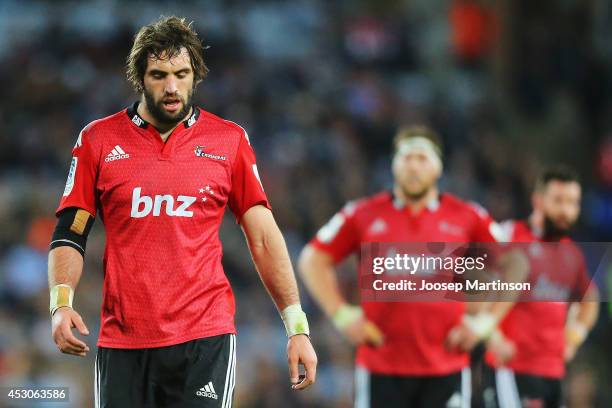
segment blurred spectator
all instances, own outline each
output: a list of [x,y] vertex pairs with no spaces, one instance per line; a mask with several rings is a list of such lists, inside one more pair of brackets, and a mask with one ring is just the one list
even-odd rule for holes
[[491,49],[498,35],[498,22],[490,2],[478,0],[454,0],[451,6],[450,13],[450,22],[452,30],[453,50],[462,62],[468,63],[481,62]]

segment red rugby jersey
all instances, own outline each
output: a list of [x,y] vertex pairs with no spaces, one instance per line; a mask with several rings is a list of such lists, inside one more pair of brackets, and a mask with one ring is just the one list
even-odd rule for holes
[[[553,378],[562,378],[565,373],[564,351],[565,345],[565,328],[568,306],[567,302],[528,301],[516,303],[500,324],[500,331],[516,345],[516,354],[506,365],[518,373]],[[557,298],[563,290],[569,299],[577,294],[584,294],[589,286],[590,281],[583,255],[579,249],[573,245],[569,238],[563,238],[561,246],[542,246],[536,251],[529,251],[530,273],[529,280],[535,290],[543,270],[551,267],[561,272],[553,276],[547,275],[547,285],[554,285]],[[502,224],[511,242],[543,242],[524,221],[507,221]],[[487,363],[492,366],[497,365],[492,353],[487,353],[485,357]],[[554,262],[561,262],[555,267]]]
[[157,130],[138,115],[135,104],[130,108],[91,123],[82,130],[73,151],[72,163],[67,182],[57,213],[68,207],[80,207],[94,215],[98,212],[106,230],[103,299],[98,346],[118,348],[145,348],[167,346],[199,338],[235,332],[234,319],[235,306],[233,293],[221,264],[222,248],[218,232],[227,203],[238,220],[251,207],[259,204],[270,208],[258,175],[254,153],[245,130],[236,124],[194,107],[192,115],[176,128],[164,144]]
[[[374,242],[388,242],[392,243],[411,242],[490,242],[494,240],[490,231],[492,220],[482,207],[468,203],[446,193],[442,194],[419,213],[414,214],[389,192],[383,192],[368,198],[349,203],[326,224],[312,241],[312,245],[330,254],[337,264],[352,253],[359,253],[361,243]],[[359,346],[357,352],[357,363],[372,372],[390,375],[443,375],[462,370],[468,363],[468,354],[447,351],[443,345],[450,329],[460,323],[465,304],[457,302],[361,302],[365,316],[379,327],[385,335],[385,342],[381,347]]]

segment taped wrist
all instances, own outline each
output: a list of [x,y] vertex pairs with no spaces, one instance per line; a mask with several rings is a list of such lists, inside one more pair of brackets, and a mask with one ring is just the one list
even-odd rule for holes
[[281,311],[281,316],[285,326],[288,338],[298,334],[304,334],[309,335],[309,328],[307,319],[305,314],[302,310],[300,304],[294,304],[287,307]]
[[69,246],[74,248],[80,252],[83,257],[85,253],[87,237],[93,225],[95,219],[90,213],[83,209],[74,207],[70,207],[63,210],[58,216],[58,221],[52,237],[50,245],[50,249],[62,246]]
[[341,330],[350,325],[361,318],[362,318],[363,314],[361,307],[347,304],[343,304],[343,305],[339,307],[332,317],[332,321],[337,328]]
[[574,321],[567,324],[565,329],[565,333],[566,341],[572,345],[577,347],[581,345],[585,340],[588,334],[588,329],[586,326],[579,322]]
[[494,316],[490,314],[485,312],[481,312],[476,315],[463,315],[463,324],[469,328],[479,339],[484,340],[489,338],[494,332],[497,326],[498,321]]
[[50,289],[50,313],[52,317],[55,311],[61,307],[72,307],[72,304],[74,295],[74,291],[70,285],[64,284],[58,284]]

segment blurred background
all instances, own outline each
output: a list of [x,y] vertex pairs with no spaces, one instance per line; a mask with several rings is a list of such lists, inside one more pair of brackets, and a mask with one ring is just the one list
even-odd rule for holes
[[[305,243],[345,202],[390,187],[390,143],[398,124],[429,123],[442,134],[446,145],[443,189],[483,204],[498,220],[528,216],[530,191],[534,177],[543,165],[562,162],[577,168],[584,185],[583,213],[574,238],[583,241],[612,241],[612,2],[605,0],[466,0],[140,1],[31,1],[1,0],[0,5],[0,243],[0,385],[69,385],[72,407],[93,407],[93,368],[101,299],[104,230],[98,219],[89,240],[85,269],[74,303],[92,332],[87,341],[93,351],[84,360],[57,352],[50,333],[46,262],[48,245],[55,223],[54,214],[66,179],[73,145],[82,126],[125,108],[137,98],[125,80],[124,65],[135,31],[163,14],[184,16],[193,21],[208,50],[204,56],[211,72],[195,96],[202,108],[243,125],[251,136],[263,182],[294,260]],[[237,407],[348,407],[352,406],[353,351],[302,291],[320,363],[317,386],[305,393],[290,392],[285,356],[285,330],[251,263],[242,235],[230,212],[222,229],[226,272],[236,292],[238,338]],[[569,407],[612,407],[612,327],[608,305],[603,305],[599,322],[570,368],[563,388]],[[339,273],[347,289],[357,277],[350,262]]]

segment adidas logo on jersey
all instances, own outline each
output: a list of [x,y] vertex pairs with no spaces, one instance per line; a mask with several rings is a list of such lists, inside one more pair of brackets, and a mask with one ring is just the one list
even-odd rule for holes
[[209,383],[204,386],[197,391],[196,394],[197,395],[201,397],[206,397],[214,399],[218,399],[218,396],[211,381],[209,381]]
[[130,157],[119,145],[116,145],[111,152],[112,153],[109,153],[105,159],[105,162],[109,162],[122,159],[126,159]]

